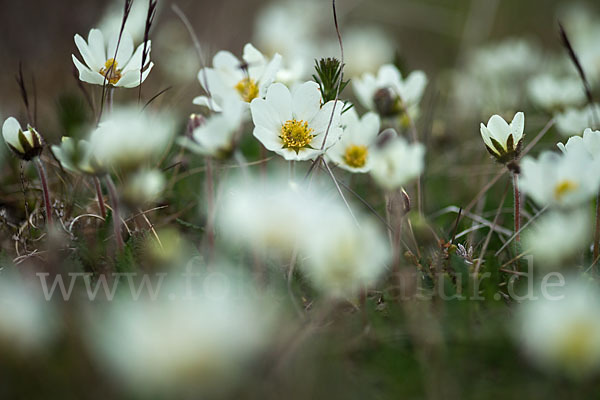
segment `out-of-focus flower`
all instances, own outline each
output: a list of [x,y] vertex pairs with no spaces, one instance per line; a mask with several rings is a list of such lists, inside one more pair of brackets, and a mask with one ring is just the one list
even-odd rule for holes
[[580,79],[576,77],[567,77],[559,79],[549,74],[542,74],[530,80],[527,87],[530,98],[535,105],[547,111],[555,111],[562,110],[570,106],[578,106],[585,102],[585,94]]
[[588,127],[584,132],[582,136],[573,136],[569,138],[566,144],[558,143],[557,145],[563,153],[578,152],[578,154],[587,153],[593,158],[600,161],[600,131],[594,131]]
[[53,153],[64,168],[72,172],[93,175],[101,175],[106,171],[96,158],[89,142],[85,140],[79,140],[68,137],[62,137],[60,146],[54,145],[52,147],[52,151]]
[[79,79],[92,84],[102,85],[106,84],[116,87],[134,88],[140,85],[147,77],[153,66],[149,56],[151,45],[151,40],[147,44],[148,57],[144,60],[146,64],[142,66],[144,43],[140,44],[134,52],[134,43],[130,34],[125,30],[120,40],[118,34],[112,35],[107,44],[101,29],[90,29],[87,42],[79,35],[75,34],[75,42],[85,65],[72,55],[73,61],[79,72]]
[[129,203],[138,205],[156,200],[160,196],[164,189],[166,183],[164,175],[159,170],[141,170],[128,177],[124,185],[122,192],[124,200]]
[[517,335],[525,351],[534,362],[542,368],[550,371],[561,372],[573,378],[581,378],[597,370],[600,366],[600,316],[598,312],[600,301],[596,288],[582,282],[572,283],[567,282],[567,286],[558,294],[551,293],[552,296],[563,296],[560,300],[553,298],[545,298],[526,303],[521,306]]
[[344,42],[345,64],[344,71],[345,75],[352,78],[361,76],[366,73],[376,73],[382,65],[389,63],[393,60],[396,49],[395,44],[385,32],[377,26],[361,26],[357,27],[349,27],[344,33]]
[[0,273],[0,346],[4,351],[14,349],[25,352],[41,350],[57,334],[56,314],[51,302],[47,301],[42,297],[39,286],[25,284],[20,278],[14,277],[6,273]]
[[128,169],[139,165],[151,160],[165,151],[170,140],[176,123],[168,113],[142,113],[138,107],[122,107],[114,109],[112,113],[106,115],[105,119],[92,134],[90,138],[90,145],[98,162],[107,167]]
[[582,109],[577,109],[571,108],[555,116],[557,130],[564,136],[578,135],[586,129],[589,128],[596,128],[600,127],[600,105],[596,104],[592,105],[589,105]]
[[537,160],[531,157],[525,157],[521,162],[521,186],[524,192],[540,205],[570,208],[577,206],[597,195],[600,178],[596,171],[598,165],[589,154],[582,151],[570,151],[565,154],[561,154],[549,151],[544,151]]
[[322,291],[325,295],[335,297],[345,297],[350,296],[376,283],[386,269],[386,264],[389,260],[390,253],[385,235],[369,220],[362,220],[359,228],[346,211],[345,213],[331,214],[323,221],[327,229],[315,229],[311,234],[304,238],[303,249],[303,254],[307,257],[302,265],[306,274],[316,287]]
[[424,161],[425,147],[420,143],[416,143],[410,144],[393,130],[387,130],[380,135],[380,139],[375,151],[373,153],[373,159],[370,173],[378,184],[385,189],[390,191],[398,189],[403,185],[418,177],[422,173],[424,166]]
[[517,158],[521,150],[524,130],[524,115],[521,111],[515,114],[510,125],[499,115],[493,115],[489,120],[487,126],[481,123],[480,128],[480,132],[488,152],[495,157],[498,162],[506,163]]
[[[274,314],[271,305],[259,298],[244,294],[211,292],[211,281],[209,276],[197,276],[187,290],[181,290],[174,284],[167,284],[160,290],[169,290],[169,299],[164,296],[153,300],[146,297],[136,300],[123,296],[104,306],[104,310],[93,310],[87,336],[89,344],[102,368],[106,369],[134,391],[145,393],[168,392],[183,393],[191,388],[205,395],[226,392],[269,340],[274,320]],[[229,288],[238,285],[230,275],[222,273],[218,277],[226,280]],[[197,288],[196,281],[202,285]]]
[[348,213],[346,209],[337,202],[315,190],[309,190],[298,184],[275,176],[267,184],[251,179],[247,181],[231,181],[226,187],[218,213],[218,223],[223,234],[228,240],[275,255],[288,254],[305,239],[319,229],[329,229],[328,224],[324,222],[330,214]]
[[14,117],[10,117],[4,121],[2,129],[3,138],[9,149],[20,158],[24,160],[30,160],[40,155],[43,149],[43,140],[40,134],[34,128],[29,125],[26,131],[23,131],[19,122]]
[[342,168],[351,172],[362,173],[367,172],[371,169],[372,161],[372,146],[374,146],[380,127],[380,120],[377,114],[370,112],[366,114],[360,119],[354,107],[353,107],[341,115],[341,124],[343,128],[343,132],[341,140],[330,148],[327,154],[328,158]]
[[[251,105],[252,118],[255,126],[253,134],[268,150],[273,151],[288,160],[300,161],[313,159],[322,153],[321,148],[325,151],[338,141],[342,134],[340,119],[343,103],[338,101],[334,111],[335,101],[330,101],[321,106],[321,95],[318,84],[314,82],[307,82],[299,86],[292,94],[282,83],[272,84],[267,93],[266,99],[256,98]],[[323,142],[333,111],[333,120],[324,147]]]
[[223,103],[222,112],[214,114],[199,124],[193,129],[191,138],[184,137],[179,139],[179,144],[199,154],[219,158],[223,158],[229,155],[233,149],[235,138],[240,129],[243,122],[245,109],[243,102],[236,98],[231,97]]
[[427,76],[421,71],[415,71],[408,75],[407,79],[402,79],[401,73],[394,65],[386,64],[379,69],[377,77],[370,73],[366,73],[360,78],[353,80],[354,91],[360,103],[369,110],[377,111],[383,117],[387,117],[399,115],[406,111],[412,118],[416,117],[418,110],[418,105],[423,95],[427,82]]
[[534,257],[535,265],[543,268],[560,266],[574,255],[580,254],[582,250],[586,248],[589,243],[590,225],[590,217],[585,210],[577,210],[565,213],[558,211],[553,211],[548,216],[543,216],[539,222],[532,228],[526,231],[523,238],[523,248],[530,251]]
[[210,94],[210,98],[206,96],[200,96],[193,99],[194,104],[205,106],[214,111],[221,111],[225,100],[229,97],[236,96],[241,100],[249,104],[254,99],[264,97],[268,88],[273,82],[281,64],[281,56],[277,54],[270,61],[249,42],[244,47],[242,61],[228,51],[220,51],[213,57],[213,68],[203,68],[198,74],[198,78],[204,90]]
[[[126,29],[132,36],[135,41],[143,41],[148,9],[148,1],[133,1],[131,7],[126,24]],[[119,0],[112,0],[106,7],[97,25],[99,29],[109,35],[118,34],[121,28],[123,17],[123,1]],[[156,4],[158,14],[163,3],[159,1]]]

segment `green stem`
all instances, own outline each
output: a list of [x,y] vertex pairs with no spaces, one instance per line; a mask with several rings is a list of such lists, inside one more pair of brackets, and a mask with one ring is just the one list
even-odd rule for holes
[[113,210],[112,209],[113,226],[115,238],[117,244],[117,248],[119,252],[123,251],[124,247],[124,242],[121,233],[121,221],[119,209],[119,203],[118,194],[116,188],[112,179],[108,173],[105,178]]
[[36,157],[34,161],[41,181],[42,187],[43,197],[45,208],[48,227],[52,227],[53,223],[52,216],[52,210],[50,200],[50,196],[48,184],[46,171],[43,163],[40,158],[41,157]]

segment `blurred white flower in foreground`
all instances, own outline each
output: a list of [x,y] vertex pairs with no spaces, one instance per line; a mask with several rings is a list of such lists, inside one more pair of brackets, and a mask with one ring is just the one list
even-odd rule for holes
[[122,194],[125,201],[131,204],[138,205],[157,200],[160,196],[164,189],[166,184],[166,180],[162,172],[158,170],[141,170],[128,177],[124,184]]
[[[334,111],[335,100],[322,105],[322,99],[318,84],[314,82],[306,82],[298,87],[291,93],[287,87],[280,83],[272,84],[268,91],[265,99],[258,98],[252,101],[251,107],[252,117],[255,126],[253,134],[267,149],[276,153],[288,160],[300,161],[313,159],[325,151],[339,140],[342,134],[340,120],[343,103],[338,101]],[[324,145],[325,135],[333,111],[333,120]]]
[[87,43],[80,35],[76,34],[74,39],[85,65],[72,55],[73,61],[79,72],[79,79],[92,84],[102,85],[106,84],[116,87],[132,88],[139,86],[141,82],[145,81],[153,66],[149,56],[151,45],[151,40],[147,44],[148,57],[141,66],[143,56],[144,44],[140,44],[134,52],[134,45],[132,37],[128,32],[124,31],[118,46],[117,54],[118,33],[111,36],[106,44],[103,32],[98,29],[90,29]]
[[341,115],[341,124],[343,128],[343,132],[341,140],[337,143],[327,152],[327,156],[340,167],[351,172],[361,173],[368,172],[371,168],[373,158],[372,153],[373,149],[380,127],[380,120],[377,114],[372,112],[366,113],[361,119],[358,115],[354,107],[352,107]]
[[383,188],[389,191],[396,190],[422,174],[424,166],[425,147],[420,143],[409,143],[402,137],[392,130],[386,130],[380,134],[377,146],[373,154],[371,174],[377,183]]
[[213,68],[203,68],[198,74],[198,78],[203,88],[211,96],[200,96],[193,99],[194,104],[205,106],[214,111],[221,111],[225,100],[231,96],[236,96],[241,100],[249,104],[254,99],[264,97],[268,88],[273,82],[281,64],[281,56],[277,54],[270,61],[250,43],[244,46],[242,61],[228,51],[220,51],[213,57]]
[[596,128],[600,127],[600,105],[594,104],[593,106],[589,105],[582,109],[577,109],[571,108],[555,116],[557,130],[564,136],[578,135],[586,129],[589,128]]
[[594,160],[600,160],[600,131],[587,128],[583,133],[583,136],[573,136],[569,138],[566,144],[558,143],[557,145],[563,153],[575,152],[579,154],[583,154],[588,153]]
[[584,103],[586,98],[581,81],[578,77],[573,77],[557,78],[548,74],[544,74],[535,77],[529,81],[527,88],[530,98],[535,105],[547,111],[558,111],[570,106],[578,106]]
[[230,97],[224,101],[221,113],[216,113],[201,121],[198,126],[194,128],[191,134],[191,138],[186,137],[180,138],[179,144],[199,154],[212,157],[223,158],[229,155],[233,149],[236,135],[241,129],[244,117],[245,108],[242,101],[236,98]]
[[[383,65],[392,62],[396,51],[395,43],[391,39],[384,31],[374,24],[373,26],[364,26],[350,27],[344,31],[343,40],[345,59],[344,74],[351,78],[358,77],[363,74],[368,73],[376,73],[379,68]],[[336,41],[336,48],[340,46]]]
[[546,151],[541,154],[537,160],[528,156],[521,161],[521,185],[523,192],[530,196],[539,206],[555,206],[567,208],[577,206],[594,197],[597,193],[600,182],[600,176],[597,172],[598,165],[589,154],[583,151],[570,151],[564,154]]
[[352,80],[355,94],[362,105],[369,110],[376,111],[383,117],[401,115],[405,110],[414,119],[418,113],[418,104],[422,97],[428,81],[426,75],[421,71],[414,71],[403,80],[400,72],[394,65],[386,64],[381,67],[376,76],[370,73],[366,73],[360,78]]
[[39,133],[32,127],[28,125],[27,131],[23,131],[19,122],[14,117],[10,117],[4,121],[2,129],[3,138],[9,149],[20,158],[26,160],[30,160],[40,155],[43,149],[43,140]]
[[173,134],[175,122],[169,114],[161,113],[142,112],[139,108],[133,106],[116,108],[112,112],[105,115],[104,119],[90,137],[90,144],[98,161],[107,167],[120,168],[131,168],[150,161],[154,158],[165,152]]
[[567,286],[555,292],[549,288],[550,295],[555,296],[565,295],[563,299],[544,298],[526,303],[521,305],[519,316],[519,329],[517,333],[526,354],[543,369],[564,373],[573,378],[582,378],[600,368],[600,301],[596,287],[579,282],[567,282]]
[[327,296],[336,297],[344,297],[351,296],[375,284],[386,270],[386,264],[390,259],[389,241],[382,231],[371,220],[361,219],[359,228],[355,223],[347,211],[343,213],[329,215],[322,222],[323,226],[304,238],[303,249],[303,254],[306,258],[301,265],[312,283]]
[[[102,369],[120,379],[134,391],[152,393],[164,391],[181,393],[192,389],[205,395],[223,392],[233,387],[237,378],[250,366],[253,359],[269,341],[274,319],[273,305],[250,294],[242,294],[243,298],[234,293],[212,292],[207,285],[212,284],[211,276],[197,277],[199,286],[194,283],[189,294],[173,285],[165,285],[161,290],[168,290],[170,299],[164,298],[153,300],[143,298],[136,301],[121,293],[122,297],[104,305],[102,309],[94,308],[86,312],[90,321],[87,332],[87,341]],[[226,279],[225,284],[232,288],[237,285],[230,276],[220,273],[217,280]]]
[[347,212],[343,205],[314,190],[309,190],[297,183],[278,177],[274,177],[267,182],[251,179],[249,181],[233,180],[227,184],[218,212],[218,222],[224,237],[233,242],[237,242],[258,250],[271,252],[275,255],[291,253],[299,243],[318,229],[330,229],[325,222],[328,216]]
[[[148,10],[148,1],[138,1],[132,1],[131,9],[126,22],[126,29],[132,36],[135,41],[139,41],[143,40]],[[102,16],[97,25],[99,29],[109,35],[118,34],[121,28],[123,17],[123,13],[124,9],[122,0],[112,0],[106,7]],[[163,4],[159,0],[156,4],[159,10]]]
[[4,352],[12,349],[23,352],[40,350],[56,335],[58,326],[55,321],[58,316],[51,302],[46,301],[42,296],[40,285],[26,284],[20,277],[12,276],[5,272],[0,274],[0,345]]
[[493,115],[489,120],[486,127],[482,122],[480,125],[480,132],[486,147],[489,153],[496,158],[499,162],[504,163],[511,161],[518,157],[522,147],[522,142],[524,134],[524,115],[522,111],[515,114],[510,125],[499,115]]
[[527,230],[523,236],[523,248],[531,252],[534,257],[535,265],[544,268],[561,266],[572,257],[579,254],[588,247],[591,229],[590,223],[591,219],[589,214],[584,210],[577,210],[570,212],[566,212],[554,211],[544,216],[537,222],[535,226]]

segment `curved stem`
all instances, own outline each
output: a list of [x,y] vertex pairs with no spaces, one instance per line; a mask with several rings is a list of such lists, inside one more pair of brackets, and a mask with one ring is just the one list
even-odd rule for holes
[[40,158],[41,157],[35,157],[35,163],[42,185],[43,197],[45,208],[48,227],[52,227],[53,223],[52,218],[52,210],[50,200],[50,196],[46,172],[44,165]]
[[93,179],[97,196],[97,199],[100,212],[103,219],[106,219],[106,212],[102,191],[101,186],[98,177],[94,176]]
[[517,246],[520,244],[520,233],[521,218],[520,214],[521,208],[520,193],[518,183],[518,174],[514,173],[513,174],[514,201],[514,222],[515,242]]
[[110,175],[111,174],[107,174],[105,179],[109,193],[111,203],[113,210],[112,214],[113,222],[113,228],[118,250],[121,251],[124,249],[124,242],[121,233],[121,221],[119,209],[119,201],[117,191],[113,181]]

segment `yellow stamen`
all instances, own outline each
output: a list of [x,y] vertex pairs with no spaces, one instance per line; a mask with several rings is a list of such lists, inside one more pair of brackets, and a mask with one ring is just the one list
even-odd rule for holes
[[105,62],[105,67],[100,70],[100,74],[104,76],[109,84],[114,85],[120,80],[122,75],[121,70],[117,68],[118,64],[115,59],[111,58]]
[[293,150],[298,154],[301,149],[306,148],[310,148],[310,144],[315,135],[312,135],[313,129],[308,127],[308,123],[302,120],[297,120],[293,119],[286,122],[281,129],[281,138],[283,142],[283,148],[289,148]]
[[347,165],[354,168],[360,168],[364,166],[366,162],[368,151],[367,147],[363,145],[351,145],[346,148],[344,160]]
[[254,99],[258,97],[259,93],[259,89],[256,83],[252,78],[246,77],[237,83],[234,88],[236,89],[242,98],[246,102],[250,102]]
[[558,200],[559,200],[565,195],[571,192],[572,192],[578,188],[578,184],[575,182],[569,180],[565,180],[560,182],[555,186],[554,191],[554,197]]

